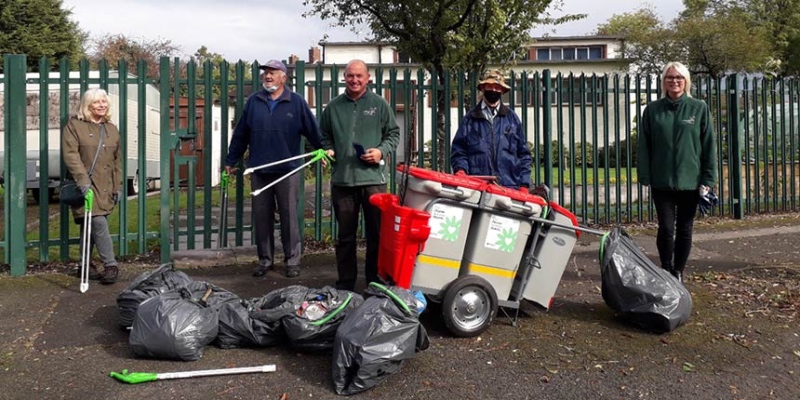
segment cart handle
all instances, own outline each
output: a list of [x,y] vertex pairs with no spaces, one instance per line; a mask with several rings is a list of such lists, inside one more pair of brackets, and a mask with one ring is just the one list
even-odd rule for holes
[[448,188],[444,186],[439,182],[433,181],[425,181],[422,186],[428,193],[432,194],[437,195],[441,193],[450,193],[451,196],[455,197],[459,200],[464,200],[470,197],[466,195],[465,191],[458,189],[454,189]]
[[[541,207],[537,204],[530,203],[526,203],[519,205],[514,203],[511,198],[503,197],[499,197],[496,201],[496,205],[500,207],[507,210],[519,210],[520,213],[528,215],[532,215],[537,214],[541,215]],[[530,206],[527,204],[531,204]]]
[[577,225],[568,225],[559,223],[545,219],[536,217],[531,217],[531,220],[545,224],[568,229],[580,231],[602,236],[608,232],[593,229]]

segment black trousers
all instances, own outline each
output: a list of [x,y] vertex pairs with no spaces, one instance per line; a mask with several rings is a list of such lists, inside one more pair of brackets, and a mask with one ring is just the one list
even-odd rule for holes
[[366,242],[365,276],[367,283],[378,281],[378,259],[381,210],[369,202],[369,197],[374,194],[386,192],[386,184],[376,185],[349,187],[332,185],[331,196],[335,215],[338,225],[338,235],[335,247],[338,276],[335,288],[353,291],[358,277],[357,256],[357,234],[359,222],[359,213],[363,211]]
[[692,243],[693,224],[699,202],[699,190],[679,191],[652,189],[652,196],[656,209],[658,222],[657,245],[662,268],[683,273],[691,251]]

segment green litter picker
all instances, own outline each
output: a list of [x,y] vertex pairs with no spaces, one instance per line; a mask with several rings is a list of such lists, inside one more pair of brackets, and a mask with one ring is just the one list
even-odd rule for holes
[[130,372],[126,369],[120,373],[111,371],[109,376],[125,383],[134,384],[149,382],[160,380],[188,378],[210,376],[237,374],[276,372],[276,367],[274,364],[251,367],[229,368],[181,372],[159,373],[135,372]]

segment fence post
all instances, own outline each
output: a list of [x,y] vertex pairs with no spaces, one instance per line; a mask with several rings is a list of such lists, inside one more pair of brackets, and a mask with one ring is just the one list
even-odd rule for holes
[[[305,203],[305,185],[306,183],[305,170],[299,171],[300,177],[300,188],[297,207],[298,207],[297,221],[300,232],[301,240],[301,252],[305,250]],[[306,99],[305,71],[306,67],[304,61],[299,60],[295,62],[295,79],[293,91],[299,95],[304,99]],[[306,143],[305,137],[301,136],[301,140],[299,154],[305,153]],[[316,172],[316,170],[316,163],[312,166]]]
[[551,74],[549,69],[545,69],[542,73],[543,86],[542,101],[542,129],[543,135],[544,171],[544,184],[552,188],[552,126],[551,99],[552,87]]
[[[160,193],[160,231],[159,235],[161,263],[166,263],[170,261],[171,255],[170,239],[172,230],[170,223],[171,212],[170,207],[170,192],[172,185],[170,174],[170,152],[174,139],[175,133],[170,128],[170,106],[169,102],[171,93],[170,70],[170,57],[161,57],[159,68],[160,123],[160,150],[161,154],[160,173],[161,186]],[[178,101],[175,106],[176,112],[175,123],[176,129],[178,124]],[[176,90],[178,77],[176,75]],[[179,229],[176,225],[174,229]]]
[[743,201],[741,183],[741,141],[742,139],[740,133],[742,130],[740,126],[738,88],[738,75],[730,75],[728,78],[727,91],[728,96],[727,101],[728,108],[727,119],[727,129],[729,145],[729,155],[728,164],[729,178],[731,182],[731,192],[733,208],[733,217],[736,219],[743,219],[743,212],[742,205]]
[[[26,171],[26,109],[27,105],[26,94],[26,55],[6,55],[4,59],[4,119],[5,141],[4,145],[5,153],[4,167],[5,173],[5,185],[4,207],[5,211],[4,226],[6,250],[5,255],[5,260],[10,266],[12,276],[20,276],[26,274],[26,197],[27,193],[26,182],[27,178]],[[14,152],[11,151],[10,143],[14,143]]]

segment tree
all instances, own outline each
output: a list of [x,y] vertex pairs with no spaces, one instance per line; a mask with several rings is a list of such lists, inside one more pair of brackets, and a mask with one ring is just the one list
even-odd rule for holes
[[[205,79],[205,66],[207,62],[210,66],[211,70],[211,79],[216,82],[221,80],[221,66],[228,62],[222,54],[210,52],[206,46],[202,46],[193,54],[193,60],[197,66],[197,75],[199,79]],[[251,63],[244,61],[239,61],[243,66],[244,82],[249,83],[251,79]],[[236,65],[228,64],[228,80],[231,85],[236,84]],[[212,98],[219,99],[221,95],[221,87],[215,84],[212,86]],[[203,97],[205,92],[205,86],[200,86],[196,92],[196,97]]]
[[750,72],[764,70],[769,67],[772,53],[766,30],[756,25],[743,23],[747,19],[739,8],[721,7],[720,1],[708,0],[685,0],[686,9],[674,20],[669,24],[664,24],[651,8],[642,8],[634,12],[613,16],[607,23],[598,25],[597,34],[604,35],[618,35],[626,37],[625,57],[631,58],[634,69],[640,72],[657,75],[668,61],[683,61],[693,74],[698,73],[718,77],[726,73],[745,71]]
[[[423,66],[432,76],[436,76],[440,85],[445,83],[445,68],[478,71],[489,63],[508,62],[513,60],[513,54],[531,39],[528,32],[537,24],[557,23],[575,19],[583,16],[570,16],[554,19],[542,14],[548,6],[562,4],[562,0],[429,0],[425,1],[365,0],[304,0],[304,5],[311,8],[304,16],[316,15],[325,20],[334,20],[336,25],[344,27],[369,26],[376,41],[392,43],[398,50]],[[437,143],[444,143],[444,124],[445,106],[450,94],[438,91]],[[437,152],[438,168],[443,168],[444,148],[440,145]]]
[[684,59],[685,53],[684,49],[678,46],[672,31],[655,13],[653,9],[644,7],[632,12],[613,15],[606,23],[598,25],[595,34],[603,36],[620,36],[625,38],[623,49],[623,56],[631,60],[631,66],[634,71],[646,74],[658,74],[668,61]]
[[753,29],[761,30],[769,40],[769,48],[772,52],[773,60],[769,63],[770,69],[775,69],[775,73],[786,75],[800,75],[800,47],[796,46],[800,43],[800,0],[683,0],[688,9],[692,6],[694,12],[701,11],[708,13],[734,13],[740,17],[739,23]]
[[693,73],[705,74],[715,78],[731,72],[754,72],[763,71],[768,67],[772,52],[766,32],[758,26],[749,27],[741,23],[743,17],[738,11],[720,12],[708,15],[685,16],[675,21],[675,34],[681,47],[686,49],[687,55],[686,61]]
[[125,60],[128,64],[130,71],[135,71],[137,61],[141,59],[144,60],[147,66],[147,77],[151,78],[159,76],[159,68],[160,58],[163,56],[171,57],[178,53],[179,47],[175,45],[169,40],[163,40],[133,39],[121,34],[114,35],[106,35],[92,41],[93,47],[89,54],[89,58],[93,67],[96,67],[100,60],[105,59],[113,67],[117,65],[120,60]]
[[38,71],[40,57],[47,57],[53,66],[57,67],[56,61],[66,56],[72,61],[71,65],[77,65],[77,61],[83,56],[83,45],[86,40],[86,34],[80,30],[77,23],[68,19],[72,14],[71,10],[65,9],[61,0],[3,0],[0,4],[0,72],[3,68],[2,54],[26,54],[28,71]]

